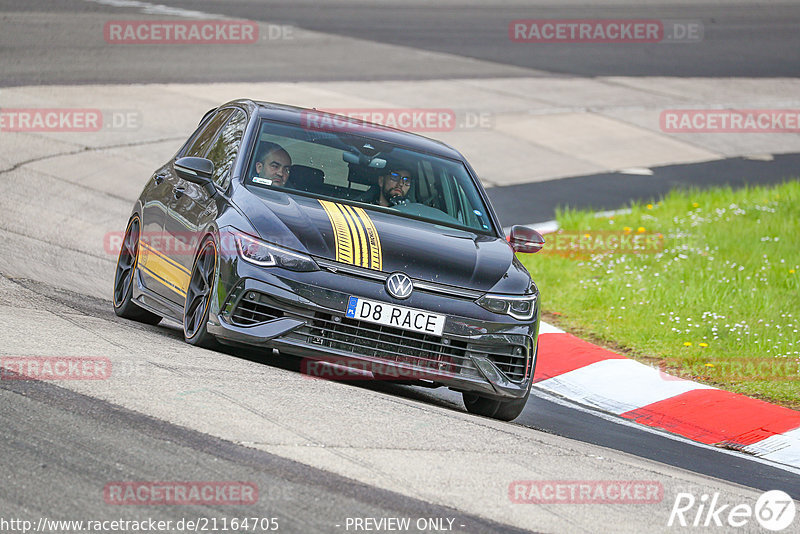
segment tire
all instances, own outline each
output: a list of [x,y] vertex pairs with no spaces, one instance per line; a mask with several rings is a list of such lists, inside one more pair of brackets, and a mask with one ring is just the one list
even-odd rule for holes
[[113,303],[115,314],[120,317],[133,320],[147,324],[154,325],[160,322],[162,317],[138,306],[132,299],[133,279],[138,258],[140,230],[140,220],[138,216],[134,216],[130,221],[125,233],[117,263],[115,272],[113,296]]
[[185,302],[183,324],[185,341],[192,345],[208,348],[218,348],[218,343],[214,336],[208,333],[207,326],[210,304],[214,288],[217,259],[217,248],[213,238],[207,236],[201,244],[193,266]]
[[492,418],[504,421],[511,421],[520,415],[524,408],[528,400],[530,393],[530,387],[525,396],[519,399],[509,400],[482,396],[472,393],[463,392],[462,395],[465,406],[468,412],[474,414]]

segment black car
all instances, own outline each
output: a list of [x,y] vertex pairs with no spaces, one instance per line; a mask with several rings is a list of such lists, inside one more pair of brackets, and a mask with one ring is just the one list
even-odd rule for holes
[[537,252],[545,242],[536,231],[515,226],[507,239],[475,173],[459,152],[444,144],[424,137],[336,115],[277,104],[239,100],[209,111],[180,151],[151,177],[133,208],[119,256],[114,283],[114,309],[119,316],[154,324],[165,317],[182,322],[187,343],[213,348],[216,343],[262,347],[305,358],[304,362],[353,370],[371,377],[431,386],[445,386],[462,393],[468,411],[509,421],[521,413],[529,394],[536,360],[539,319],[538,290],[514,252]]

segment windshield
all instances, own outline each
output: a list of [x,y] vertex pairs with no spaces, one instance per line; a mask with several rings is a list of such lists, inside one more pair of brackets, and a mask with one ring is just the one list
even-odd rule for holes
[[247,171],[245,185],[256,193],[263,188],[278,188],[286,192],[358,204],[367,209],[380,210],[485,234],[495,234],[486,207],[463,163],[411,150],[372,139],[338,132],[319,131],[265,120],[261,125],[256,149]]

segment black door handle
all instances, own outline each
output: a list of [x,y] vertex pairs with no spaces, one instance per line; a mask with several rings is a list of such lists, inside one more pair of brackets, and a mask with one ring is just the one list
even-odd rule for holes
[[183,195],[185,191],[185,189],[181,187],[176,187],[174,188],[173,189],[173,193],[175,200],[180,199]]
[[160,173],[161,174],[157,174],[154,176],[154,180],[156,184],[156,185],[160,185],[164,180],[166,178],[166,174]]

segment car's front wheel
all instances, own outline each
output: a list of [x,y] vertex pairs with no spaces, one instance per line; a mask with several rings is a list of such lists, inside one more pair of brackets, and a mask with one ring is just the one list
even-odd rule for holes
[[140,223],[139,217],[135,216],[130,221],[126,230],[119,255],[115,273],[113,299],[114,310],[117,316],[148,324],[154,325],[160,322],[162,317],[138,306],[132,299],[132,291],[139,249]]
[[524,397],[518,399],[508,400],[497,398],[488,397],[466,392],[462,393],[463,401],[468,412],[474,414],[505,421],[511,421],[520,415],[524,408],[528,400],[530,393],[530,388]]
[[193,266],[186,297],[183,323],[185,340],[192,345],[213,348],[217,345],[216,339],[207,331],[207,325],[210,305],[216,276],[217,248],[213,238],[207,237],[202,244]]

